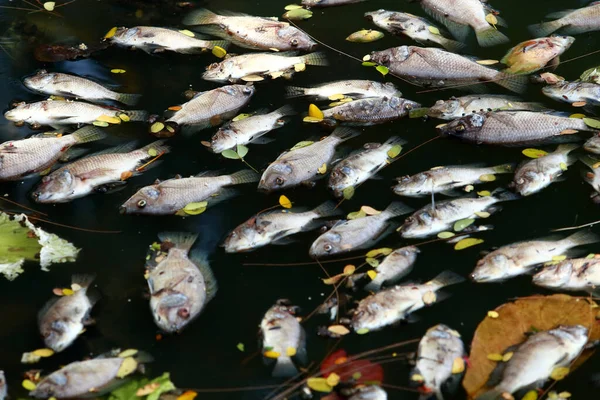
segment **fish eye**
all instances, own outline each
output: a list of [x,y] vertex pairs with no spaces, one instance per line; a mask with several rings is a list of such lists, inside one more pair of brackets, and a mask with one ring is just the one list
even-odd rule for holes
[[292,46],[296,46],[300,43],[298,43],[298,39],[295,38],[291,40],[290,43]]
[[253,86],[246,86],[245,88],[244,86],[243,93],[246,94],[251,94],[253,92],[252,87]]
[[325,252],[330,252],[333,248],[334,247],[330,244],[325,244],[323,248]]
[[285,181],[282,177],[277,177],[275,181],[277,185],[281,186],[282,185],[286,182]]
[[405,176],[401,177],[401,182],[406,182],[410,181],[410,176],[406,175],[408,176]]
[[137,202],[137,206],[140,208],[144,208],[147,204],[146,200],[141,200]]
[[209,65],[207,69],[210,70],[214,70],[212,69],[218,68],[219,64],[217,63],[213,63]]

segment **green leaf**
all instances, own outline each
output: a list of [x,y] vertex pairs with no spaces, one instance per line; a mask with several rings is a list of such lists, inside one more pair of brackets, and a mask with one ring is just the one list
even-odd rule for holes
[[372,67],[377,65],[377,64],[373,62],[369,62],[367,61],[362,63],[362,66],[368,67]]
[[445,231],[446,232],[442,232],[438,233],[437,237],[441,239],[447,239],[455,236],[455,234],[454,233]]
[[462,250],[476,245],[484,242],[482,239],[472,238],[461,239],[458,243],[455,244],[454,249],[457,250]]
[[307,19],[312,17],[313,13],[309,10],[307,10],[302,8],[298,8],[296,9],[290,10],[286,12],[283,16],[284,19],[295,20],[302,20]]
[[600,120],[589,118],[583,118],[583,122],[590,127],[594,128],[595,129],[600,129]]
[[396,158],[401,152],[402,150],[402,146],[398,144],[396,145],[395,145],[387,152],[387,156],[392,159]]
[[376,259],[371,257],[367,257],[365,260],[366,262],[374,268],[376,268],[379,264],[379,260]]
[[379,64],[376,68],[376,70],[382,74],[384,76],[388,74],[389,73],[389,69],[387,67],[380,65]]
[[353,186],[349,186],[342,191],[344,199],[349,200],[354,196],[355,190]]
[[167,372],[161,376],[156,378],[148,383],[157,383],[161,385],[147,396],[147,400],[158,400],[161,394],[167,392],[177,389],[170,379],[170,374]]
[[243,352],[245,351],[245,347],[244,343],[241,343],[241,342],[236,345],[238,346],[236,346],[239,351]]
[[299,142],[290,149],[293,150],[294,150],[309,146],[310,145],[311,145],[315,142],[311,141],[303,141]]
[[142,378],[139,380],[133,380],[128,382],[114,390],[109,394],[108,400],[136,400],[137,398],[136,393],[138,389],[144,386],[148,383],[148,378]]
[[220,154],[224,157],[230,159],[239,159],[241,158],[237,152],[233,150],[229,149],[225,150]]
[[453,229],[457,232],[461,231],[475,222],[475,219],[464,219],[457,221],[454,225]]
[[249,151],[247,147],[243,145],[238,144],[237,147],[237,153],[240,158],[244,158],[245,156],[248,152]]
[[409,113],[409,118],[419,118],[423,117],[427,115],[429,111],[429,108],[427,108],[421,107],[423,108],[418,108],[410,110]]
[[583,72],[580,77],[580,80],[584,82],[591,82],[595,83],[600,84],[600,67],[594,67]]

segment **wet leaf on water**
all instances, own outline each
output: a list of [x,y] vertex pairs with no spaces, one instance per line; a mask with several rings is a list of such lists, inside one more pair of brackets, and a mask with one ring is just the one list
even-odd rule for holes
[[284,208],[288,209],[292,207],[292,204],[290,200],[285,195],[281,195],[279,199],[279,204]]
[[247,154],[249,150],[247,146],[239,144],[238,144],[236,148],[238,156],[243,159]]
[[527,148],[522,151],[522,154],[526,156],[527,157],[534,159],[540,158],[547,155],[548,154],[546,151],[532,148]]
[[371,60],[371,56],[368,54],[364,56],[363,56],[362,60],[363,62],[367,62],[367,61]]
[[323,163],[317,170],[318,173],[321,174],[325,174],[327,171],[327,164],[325,163]]
[[485,242],[481,239],[475,238],[465,238],[456,243],[454,247],[455,250],[462,250],[479,244]]
[[495,318],[494,319],[499,317],[499,313],[496,311],[488,311],[487,316],[491,318]]
[[236,151],[229,149],[225,150],[220,154],[224,157],[230,159],[240,159],[240,157]]
[[464,187],[464,191],[468,193],[474,190],[474,186],[472,185],[468,185]]
[[218,58],[223,58],[227,55],[227,51],[223,48],[219,46],[214,46],[212,50],[212,54]]
[[353,186],[348,186],[350,187],[346,187],[342,192],[343,196],[344,199],[349,200],[354,196],[355,190]]
[[538,395],[538,391],[534,390],[530,390],[523,396],[521,400],[537,400],[539,396]]
[[52,1],[53,2],[47,2],[43,3],[43,5],[44,9],[50,12],[54,10],[56,5],[56,3]]
[[232,122],[236,122],[237,121],[242,120],[251,116],[252,116],[252,114],[244,113],[238,115],[232,119]]
[[299,142],[290,149],[293,150],[294,150],[309,146],[310,145],[311,145],[315,142],[311,141],[303,141]]
[[493,174],[484,174],[479,177],[479,180],[482,182],[491,182],[496,180],[496,176]]
[[157,150],[153,148],[150,148],[148,151],[148,155],[152,157],[156,157],[158,154]]
[[512,352],[506,352],[502,357],[502,361],[504,362],[508,362],[512,357],[514,353]]
[[123,113],[119,113],[118,116],[121,121],[126,122],[130,122],[130,118],[127,114]]
[[309,388],[315,391],[325,393],[329,393],[333,390],[332,386],[329,385],[326,378],[320,378],[311,377],[307,379],[306,383]]
[[437,298],[436,293],[433,291],[429,291],[425,292],[422,298],[423,303],[427,305],[430,305],[436,302]]
[[429,111],[429,108],[422,107],[420,108],[416,108],[409,111],[409,118],[419,118],[427,116]]
[[129,171],[123,171],[120,176],[120,180],[123,181],[124,181],[132,177],[133,176],[133,172]]
[[109,72],[116,74],[121,74],[126,72],[126,70],[122,69],[111,69],[111,71]]
[[364,29],[350,34],[346,39],[347,41],[359,43],[369,43],[380,39],[384,37],[384,34],[380,31],[368,29],[368,30]]
[[586,125],[595,129],[600,129],[600,120],[595,119],[591,118],[583,118],[583,120]]
[[333,325],[328,327],[328,331],[341,336],[346,335],[350,333],[349,329],[342,325],[338,325]]
[[140,388],[136,391],[136,396],[140,397],[148,395],[154,392],[154,391],[160,387],[159,383],[153,382],[155,383],[149,383],[144,386]]
[[338,385],[340,381],[340,376],[334,372],[332,372],[327,376],[326,381],[329,386],[334,387]]
[[465,362],[463,358],[462,357],[458,357],[454,359],[452,366],[452,371],[451,369],[452,374],[457,374],[461,373],[465,371]]
[[278,352],[272,350],[268,350],[263,353],[263,354],[265,357],[270,358],[276,359],[276,358],[280,357],[281,354]]
[[499,63],[499,61],[497,60],[493,60],[489,59],[487,60],[477,60],[476,62],[481,65],[487,66],[488,65],[493,65]]
[[502,361],[503,356],[501,355],[503,354],[495,353],[491,353],[487,355],[487,359],[491,361]]
[[486,15],[485,19],[487,22],[495,27],[498,23],[498,21],[495,15],[491,13],[490,13]]
[[328,99],[332,101],[335,101],[344,99],[346,96],[343,94],[335,94],[328,97]]
[[108,127],[109,125],[109,123],[108,122],[100,121],[94,121],[93,124],[94,126],[103,127]]
[[382,74],[384,76],[385,76],[389,73],[389,69],[386,67],[382,65],[378,65],[376,68],[376,70]]
[[361,328],[356,331],[357,334],[361,335],[365,334],[369,332],[369,329],[367,328]]
[[376,258],[367,257],[365,260],[368,264],[374,268],[376,268],[379,264],[379,260],[375,259]]
[[195,37],[195,35],[192,31],[185,29],[184,30],[180,30],[179,32],[187,36],[191,37]]
[[556,369],[555,367],[550,375],[550,378],[557,381],[564,379],[569,373],[571,368],[567,367],[556,367]]
[[558,394],[558,397],[562,399],[566,399],[571,397],[572,396],[571,393],[564,391],[566,392],[562,392]]
[[98,121],[107,122],[111,124],[119,124],[121,123],[121,119],[117,117],[105,115],[100,115],[96,120]]
[[489,212],[483,211],[479,211],[481,212],[475,212],[474,214],[480,218],[486,218],[490,217],[491,214]]
[[346,218],[349,220],[352,220],[362,218],[367,216],[367,215],[363,210],[359,210],[359,211],[349,213]]
[[373,270],[369,270],[368,272],[367,270],[367,274],[371,280],[374,280],[376,278],[377,274],[377,272]]
[[22,387],[29,391],[35,390],[36,386],[36,384],[32,381],[28,379],[26,379],[22,381]]
[[44,358],[51,357],[53,354],[54,356],[54,351],[52,349],[46,348],[41,348],[43,349],[38,349],[34,351],[33,352],[34,355]]
[[435,35],[441,35],[440,31],[437,27],[433,26],[428,26],[428,31]]
[[297,352],[296,348],[292,347],[288,347],[286,350],[286,355],[290,357],[291,357],[295,356]]
[[475,219],[469,218],[467,219],[463,219],[456,222],[455,223],[453,227],[453,229],[455,232],[459,232],[463,230],[475,222]]
[[161,122],[155,122],[155,123],[151,125],[150,129],[151,133],[157,133],[162,131],[165,127],[165,125]]
[[568,169],[568,165],[566,163],[562,162],[559,165],[562,171],[567,171]]
[[402,146],[398,144],[393,146],[392,147],[387,153],[387,156],[392,159],[396,158],[401,152],[402,150]]
[[244,343],[241,343],[241,342],[237,344],[236,347],[240,352],[244,352],[245,351],[245,347]]
[[178,396],[176,400],[194,400],[197,396],[198,395],[196,392],[189,390],[187,391],[186,391],[182,394],[179,396]]
[[578,101],[580,102],[575,102],[571,104],[574,107],[583,107],[587,105],[588,104],[584,101]]
[[586,118],[585,114],[576,113],[571,115],[570,114],[569,118],[581,119]]
[[305,20],[311,18],[313,14],[312,11],[304,9],[305,8],[297,8],[299,9],[295,9],[285,12],[282,17],[285,19],[294,20]]
[[198,215],[206,211],[208,203],[207,201],[204,201],[200,202],[193,202],[188,204],[183,208],[183,212],[188,215]]
[[130,357],[126,357],[128,358],[124,358],[117,372],[116,376],[119,378],[124,378],[124,377],[129,375],[136,371],[138,365],[137,361],[134,358]]
[[63,296],[62,288],[54,288],[52,292],[53,292],[54,295],[59,296]]
[[308,110],[308,116],[322,120],[323,118],[324,120],[324,115],[322,111],[314,104],[310,104]]
[[171,111],[178,111],[182,109],[182,106],[178,105],[176,106],[172,106],[168,107],[168,110]]
[[286,8],[283,8],[287,11],[296,10],[294,9],[299,9],[304,8],[300,5],[294,4],[290,4],[284,7]]
[[61,290],[63,291],[62,292],[63,296],[71,296],[75,293],[74,292],[72,289],[68,288],[65,288]]
[[22,364],[33,364],[38,363],[41,359],[43,357],[34,354],[34,352],[26,352],[22,354],[21,361]]
[[379,211],[369,206],[362,206],[361,209],[363,211],[368,215],[376,215],[381,213],[381,211]]
[[323,283],[327,285],[333,285],[338,283],[345,275],[343,273],[341,274],[335,275],[329,278],[326,278],[322,279]]
[[378,248],[380,249],[376,249],[369,251],[366,255],[366,257],[372,258],[382,255],[386,256],[390,254],[394,250],[391,248]]
[[304,63],[297,63],[299,64],[294,64],[294,68],[295,72],[302,72],[306,70],[306,64]]
[[117,27],[113,27],[105,34],[104,38],[107,39],[113,37],[116,33],[118,29]]
[[354,265],[346,265],[344,268],[343,273],[345,276],[349,276],[353,274],[355,272],[356,268]]
[[139,351],[136,349],[127,349],[118,354],[117,358],[118,357],[121,358],[125,358],[134,356],[134,355],[138,354]]
[[441,239],[447,239],[455,236],[455,234],[451,232],[447,232],[441,232],[437,234],[437,237]]
[[424,382],[424,380],[425,380],[423,376],[419,374],[413,374],[412,376],[411,374],[410,380],[416,382]]
[[362,63],[362,66],[369,67],[373,67],[377,65],[377,64],[373,62],[366,61]]

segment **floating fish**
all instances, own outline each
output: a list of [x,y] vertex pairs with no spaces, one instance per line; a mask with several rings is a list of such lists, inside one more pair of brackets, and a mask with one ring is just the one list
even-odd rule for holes
[[396,96],[390,97],[366,98],[343,103],[323,111],[324,121],[334,123],[337,121],[352,126],[367,126],[389,122],[402,118],[408,115],[411,110],[422,107],[419,103]]
[[420,251],[416,246],[408,246],[396,249],[384,258],[375,269],[376,275],[364,288],[365,290],[375,292],[379,291],[383,285],[390,285],[396,283],[411,272],[416,261],[417,256]]
[[528,40],[519,44],[508,51],[501,61],[501,62],[509,67],[502,72],[517,74],[527,74],[535,72],[543,68],[548,64],[555,66],[559,65],[559,57],[567,50],[568,50],[575,40],[575,38],[568,36],[552,36]]
[[567,10],[551,13],[546,18],[556,18],[555,20],[529,26],[529,30],[535,35],[540,36],[546,36],[560,29],[562,33],[572,35],[599,30],[600,28],[600,2],[596,1],[591,3],[587,6],[579,9],[571,10]]
[[483,113],[493,111],[511,111],[521,110],[538,111],[545,108],[541,103],[525,102],[516,97],[501,95],[492,95],[486,94],[484,95],[470,95],[458,97],[453,97],[447,100],[438,100],[428,111],[428,116],[446,120],[451,120],[465,116],[474,113]]
[[578,81],[574,82],[562,81],[542,88],[542,93],[554,100],[571,104],[578,103],[584,103],[591,106],[600,106],[600,85],[592,82],[582,82]]
[[594,258],[580,258],[576,259],[569,259],[556,263],[552,263],[543,267],[543,269],[536,273],[533,278],[533,283],[539,286],[554,290],[567,291],[584,291],[589,293],[596,297],[600,294],[600,259]]
[[390,98],[393,97],[401,97],[402,93],[397,89],[393,83],[389,82],[383,83],[375,81],[365,80],[340,80],[308,88],[291,86],[286,87],[286,93],[287,97],[292,97],[313,96],[323,100],[336,100],[345,97],[359,98],[384,97]]

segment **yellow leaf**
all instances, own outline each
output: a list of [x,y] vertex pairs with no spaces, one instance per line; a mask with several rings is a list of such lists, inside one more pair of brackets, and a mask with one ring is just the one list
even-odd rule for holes
[[310,103],[308,111],[308,116],[322,120],[324,118],[324,114],[323,113],[316,105]]
[[315,117],[313,117],[308,116],[303,118],[303,122],[314,123],[318,123],[322,121],[324,119],[320,119]]
[[232,119],[233,122],[241,120],[247,118],[251,116],[251,114],[243,113],[236,116],[236,117]]
[[369,55],[365,55],[365,57],[364,55],[362,59],[365,63],[366,62],[370,60],[371,60],[371,56]]
[[567,259],[567,256],[565,255],[557,255],[559,256],[554,256],[552,257],[552,261],[557,261],[559,262]]
[[583,114],[577,113],[570,115],[570,118],[581,119],[585,118],[587,117]]
[[487,355],[487,359],[493,361],[502,361],[503,357],[501,354],[496,353],[492,353]]
[[438,28],[434,26],[428,26],[428,29],[432,34],[437,35],[441,35],[441,34]]
[[302,20],[309,19],[313,15],[312,11],[306,9],[300,8],[296,9],[294,9],[286,12],[282,17],[285,19],[296,20]]
[[532,391],[528,391],[523,397],[522,400],[537,400],[538,398],[538,392],[535,390],[530,390]]
[[255,74],[251,74],[243,77],[241,79],[246,82],[256,82],[265,80],[265,78],[259,75]]
[[307,379],[306,383],[309,388],[315,391],[325,393],[329,393],[333,390],[332,386],[330,386],[325,378],[318,378],[312,377]]
[[123,358],[132,357],[138,353],[138,350],[136,349],[127,349],[118,354],[118,356],[116,357]]
[[156,389],[160,387],[160,383],[156,382],[152,383],[150,383],[140,388],[136,391],[136,396],[140,397],[148,395],[154,392]]
[[128,122],[130,121],[130,117],[126,114],[125,113],[122,113],[118,114],[119,119],[120,119],[124,122]]
[[326,379],[327,384],[332,387],[334,387],[339,384],[340,380],[340,376],[334,372],[332,372]]
[[346,335],[351,332],[345,326],[341,325],[333,325],[328,327],[328,331],[329,331],[338,335],[342,335],[340,336]]
[[425,292],[422,298],[424,304],[429,305],[435,303],[437,299],[436,293],[432,291],[428,291],[426,292]]
[[474,186],[472,185],[467,185],[466,187],[465,185],[464,191],[468,193],[474,190]]
[[42,348],[44,349],[38,349],[34,351],[33,352],[34,355],[45,358],[48,357],[52,356],[54,353],[55,352],[51,349],[47,348]]
[[424,377],[422,375],[418,374],[412,374],[410,380],[416,382],[422,382],[424,381]]
[[117,376],[118,378],[122,378],[131,374],[136,371],[138,365],[137,361],[134,358],[130,357],[126,357],[128,358],[124,358],[117,372]]
[[566,163],[562,162],[558,165],[560,166],[561,170],[566,171],[568,170],[568,167]]
[[536,159],[547,155],[548,153],[542,150],[529,148],[524,150],[521,153],[528,157],[534,159]]
[[180,30],[179,32],[187,36],[191,37],[195,37],[195,35],[192,31],[185,29],[184,30]]
[[559,393],[558,396],[559,398],[566,399],[571,397],[571,393],[569,392],[564,391],[564,392]]
[[269,351],[265,351],[263,354],[265,357],[270,358],[276,359],[277,358],[280,356],[280,353],[272,350],[267,350]]
[[390,254],[393,250],[392,248],[379,248],[381,249],[376,249],[369,251],[366,255],[366,257],[371,258],[378,257],[376,256],[382,255],[386,256]]
[[227,52],[225,49],[219,46],[214,46],[212,50],[212,54],[219,58],[222,58],[226,56]]
[[374,280],[376,278],[377,274],[377,272],[373,270],[369,270],[367,273],[367,274],[371,280]]
[[353,379],[356,380],[360,379],[362,376],[363,375],[359,372],[355,372],[352,376]]
[[458,357],[454,359],[452,366],[452,371],[451,369],[452,374],[456,374],[461,373],[465,371],[465,362],[463,358],[462,357]]
[[441,232],[437,234],[437,237],[441,239],[447,239],[455,236],[455,234],[451,232]]
[[288,347],[286,350],[286,355],[290,357],[292,357],[296,355],[297,351],[296,349],[292,347]]
[[157,133],[161,131],[165,128],[165,125],[161,122],[155,122],[150,128],[151,133]]
[[343,198],[347,200],[348,200],[352,198],[354,196],[355,190],[353,186],[349,186],[342,190]]
[[360,335],[361,335],[365,334],[369,332],[369,329],[367,328],[362,328],[356,331],[356,333]]
[[481,218],[486,218],[490,217],[491,214],[488,212],[483,211],[479,212],[475,212],[474,214]]
[[279,199],[279,204],[284,208],[288,209],[292,207],[292,203],[291,202],[285,195],[281,195]]
[[319,174],[325,174],[327,171],[327,164],[325,163],[323,163],[321,167],[319,167],[317,171],[318,171]]
[[493,65],[498,63],[500,61],[496,60],[477,60],[476,62],[481,65]]
[[479,180],[483,182],[491,182],[496,180],[496,176],[492,174],[484,174],[479,177]]
[[299,9],[303,7],[301,5],[291,4],[284,7],[285,10],[290,11],[295,9]]
[[109,116],[105,115],[101,115],[95,120],[100,121],[107,122],[113,124],[119,124],[121,123],[121,119],[117,117]]
[[400,154],[402,150],[402,146],[400,145],[395,145],[389,150],[388,150],[387,154],[389,158],[395,158]]
[[490,13],[491,14],[487,14],[485,18],[487,22],[494,26],[497,25],[498,21],[494,14]]
[[105,34],[104,38],[106,39],[110,38],[114,36],[118,29],[117,27],[113,27]]
[[383,33],[379,31],[370,29],[368,30],[364,29],[350,34],[346,39],[347,41],[361,43],[367,43],[375,41],[380,39],[384,37]]
[[22,387],[29,391],[31,391],[35,390],[36,386],[36,384],[30,380],[29,379],[25,379],[22,383]]
[[345,95],[343,94],[335,94],[328,97],[329,100],[334,101],[341,100],[345,98]]
[[376,215],[381,213],[381,211],[376,210],[373,208],[369,206],[362,206],[361,209],[361,211],[365,212],[365,214],[370,215]]
[[487,316],[488,314],[488,317],[495,319],[499,317],[499,313],[496,311],[488,311]]
[[198,215],[202,213],[206,210],[208,203],[209,202],[204,201],[202,202],[193,202],[188,204],[183,208],[183,212],[186,214],[191,215]]
[[354,265],[346,265],[344,268],[343,273],[344,275],[349,276],[353,274],[355,272],[356,268]]
[[304,63],[297,63],[299,64],[295,64],[294,67],[295,72],[300,72],[305,71],[306,67],[306,64]]
[[130,171],[125,171],[121,173],[120,178],[121,181],[124,181],[132,177],[133,175],[134,174]]
[[504,362],[508,362],[512,357],[514,353],[512,352],[508,352],[503,355],[502,360]]
[[551,379],[558,381],[563,379],[568,375],[570,371],[569,367],[557,367],[555,368],[554,368],[550,376]]
[[74,294],[74,291],[72,289],[66,288],[62,290],[62,292],[64,296],[70,296]]
[[332,285],[337,283],[346,275],[342,274],[338,274],[329,278],[323,279],[322,280],[324,284],[328,285]]
[[110,125],[106,122],[102,121],[94,121],[93,124],[94,126],[103,127],[107,127]]
[[477,192],[478,195],[484,197],[490,196],[491,194],[491,192],[487,191],[484,190],[484,191]]
[[197,398],[197,393],[193,391],[189,390],[178,396],[176,400],[194,400],[196,396]]
[[44,9],[50,12],[54,10],[56,3],[54,2],[44,2],[43,5]]
[[561,135],[567,135],[574,134],[578,133],[578,131],[574,129],[566,129],[560,132]]
[[111,73],[117,74],[121,74],[126,72],[126,70],[122,69],[111,69]]
[[485,242],[481,239],[475,238],[468,238],[460,240],[458,243],[455,244],[454,249],[457,250],[462,250],[479,244]]
[[150,148],[148,151],[148,155],[152,157],[156,157],[158,154],[157,150],[153,148]]
[[366,213],[362,210],[358,210],[360,211],[349,213],[346,218],[349,220],[352,220],[361,218],[366,217]]

